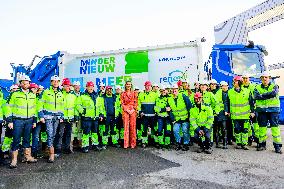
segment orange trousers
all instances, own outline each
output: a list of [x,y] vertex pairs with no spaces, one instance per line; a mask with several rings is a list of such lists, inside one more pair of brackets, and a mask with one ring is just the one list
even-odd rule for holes
[[131,114],[130,114],[125,111],[123,111],[122,116],[124,128],[124,148],[128,148],[130,146],[131,148],[135,148],[136,146],[136,116],[137,116],[136,112],[134,112]]

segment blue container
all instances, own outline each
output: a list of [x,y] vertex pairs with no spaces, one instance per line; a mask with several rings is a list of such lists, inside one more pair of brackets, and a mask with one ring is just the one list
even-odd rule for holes
[[280,123],[283,124],[284,124],[284,96],[280,96]]

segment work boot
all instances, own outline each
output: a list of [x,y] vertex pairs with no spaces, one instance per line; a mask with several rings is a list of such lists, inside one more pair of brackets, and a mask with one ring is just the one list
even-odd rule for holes
[[107,148],[107,146],[106,145],[102,145],[101,149],[104,150],[108,149]]
[[182,145],[180,144],[176,144],[175,149],[177,151],[182,149]]
[[221,148],[221,145],[217,144],[216,145],[215,147],[217,148]]
[[207,154],[212,154],[212,151],[214,151],[210,148],[206,149],[203,151]]
[[275,150],[276,153],[282,154],[282,152],[281,147],[276,147]]
[[93,145],[92,148],[96,151],[101,151],[103,149],[98,145]]
[[4,156],[4,154],[1,150],[0,153],[0,165],[4,165],[4,166],[9,164],[6,160]]
[[188,151],[189,150],[189,146],[186,144],[183,145],[181,150],[184,151]]
[[228,149],[227,145],[223,145],[222,149]]
[[199,150],[198,148],[196,152],[199,153],[201,153],[205,150],[203,148],[199,148]]
[[12,159],[11,163],[9,167],[12,169],[17,168],[17,164],[18,150],[14,151],[13,151],[11,155],[12,155]]
[[24,157],[22,161],[23,163],[27,162],[28,163],[36,163],[37,162],[37,158],[36,160],[35,158],[31,156],[31,148],[25,148],[24,151]]
[[242,149],[246,150],[250,150],[249,149],[246,145],[242,145]]
[[253,141],[253,137],[252,136],[248,138],[248,146],[251,146]]
[[147,145],[146,144],[142,144],[142,148],[146,148]]
[[83,147],[82,150],[83,153],[88,153],[89,150],[88,147]]
[[242,149],[242,146],[241,145],[237,145],[236,148],[237,149]]
[[49,156],[48,163],[54,163],[55,156],[54,151],[54,147],[50,147],[49,150]]

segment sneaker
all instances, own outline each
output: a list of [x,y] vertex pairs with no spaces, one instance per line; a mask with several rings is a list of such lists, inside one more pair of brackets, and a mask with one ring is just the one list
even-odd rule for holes
[[275,152],[281,154],[282,154],[281,148],[280,147],[276,147],[278,148],[275,148]]
[[244,146],[243,144],[242,149],[246,150],[250,150],[249,149],[245,144]]
[[207,154],[212,154],[212,150],[213,151],[210,147],[209,149],[205,149],[204,152]]

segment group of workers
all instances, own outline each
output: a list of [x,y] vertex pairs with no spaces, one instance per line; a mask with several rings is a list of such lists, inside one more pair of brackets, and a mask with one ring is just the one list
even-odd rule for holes
[[148,81],[144,83],[145,90],[141,91],[132,85],[132,81],[126,81],[123,90],[121,86],[106,86],[101,82],[99,91],[95,93],[95,84],[91,81],[86,82],[85,91],[81,93],[81,84],[77,80],[73,83],[67,78],[61,79],[55,75],[51,77],[51,83],[50,88],[44,89],[31,81],[29,77],[24,74],[19,80],[19,84],[11,86],[11,93],[7,99],[2,98],[4,93],[0,92],[0,121],[2,136],[0,154],[0,164],[7,164],[7,156],[11,157],[10,168],[16,168],[19,154],[23,155],[22,162],[37,163],[37,158],[41,158],[43,153],[48,153],[48,163],[53,163],[56,157],[64,153],[74,153],[74,147],[78,147],[85,153],[92,149],[96,151],[104,150],[109,146],[128,148],[134,148],[138,145],[144,147],[151,145],[160,148],[167,148],[172,147],[177,150],[187,151],[193,143],[197,143],[200,147],[197,152],[211,154],[214,141],[216,148],[226,149],[235,142],[237,149],[248,150],[251,143],[256,142],[258,151],[266,150],[267,126],[271,127],[274,148],[276,153],[282,154],[281,132],[279,125],[279,115],[280,111],[279,90],[278,86],[271,82],[271,77],[268,72],[263,72],[260,77],[261,84],[251,84],[248,75],[234,76],[231,90],[228,83],[222,80],[219,85],[215,80],[196,82],[192,90],[188,82],[181,80],[173,86],[159,86]]

